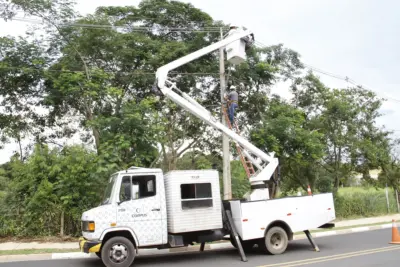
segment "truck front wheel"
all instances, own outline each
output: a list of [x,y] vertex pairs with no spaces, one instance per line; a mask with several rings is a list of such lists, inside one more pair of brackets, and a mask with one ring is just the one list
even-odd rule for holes
[[261,239],[259,245],[259,247],[262,251],[272,255],[276,255],[281,254],[285,251],[288,245],[288,237],[286,231],[282,228],[278,226],[277,226],[270,228],[265,235],[265,238]]
[[133,262],[136,255],[135,246],[130,240],[126,238],[121,236],[116,236],[118,237],[113,237],[106,241],[101,251],[101,258],[103,262],[106,267],[127,267],[131,266]]

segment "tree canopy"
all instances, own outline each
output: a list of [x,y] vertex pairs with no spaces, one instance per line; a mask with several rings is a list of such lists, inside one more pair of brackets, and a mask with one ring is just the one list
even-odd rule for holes
[[[151,91],[157,68],[182,56],[206,46],[220,39],[220,30],[226,33],[230,25],[213,19],[210,15],[190,4],[176,1],[158,0],[142,0],[138,6],[114,6],[100,7],[92,14],[80,16],[71,0],[3,0],[0,9],[0,17],[10,23],[19,13],[42,23],[28,30],[25,36],[0,36],[0,147],[13,140],[19,144],[19,152],[0,168],[0,209],[4,216],[0,218],[0,235],[32,235],[78,234],[80,212],[98,203],[107,177],[113,172],[130,166],[157,167],[167,171],[177,169],[222,169],[221,134],[167,99],[158,99]],[[281,189],[284,194],[294,193],[300,188],[306,191],[307,185],[320,192],[336,192],[340,185],[346,185],[354,172],[362,173],[367,182],[369,169],[379,168],[383,170],[381,177],[393,187],[398,188],[399,163],[393,156],[391,134],[375,124],[383,101],[370,91],[359,88],[329,88],[313,73],[306,73],[299,53],[280,43],[265,47],[253,46],[247,52],[248,60],[235,67],[227,62],[227,87],[236,86],[240,97],[237,116],[242,134],[265,152],[275,151],[281,166]],[[177,83],[180,90],[188,94],[218,117],[221,112],[219,69],[219,53],[211,53],[173,71],[169,77]],[[232,178],[233,196],[240,199],[250,187],[240,161],[235,159],[232,163]],[[286,100],[270,93],[272,87],[283,81],[291,81],[292,100]],[[79,136],[82,146],[62,144],[62,140],[69,140]],[[30,140],[28,147],[23,145],[26,139]]]

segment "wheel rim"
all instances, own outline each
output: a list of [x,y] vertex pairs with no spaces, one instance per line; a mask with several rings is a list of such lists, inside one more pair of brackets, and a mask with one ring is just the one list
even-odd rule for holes
[[284,246],[284,241],[281,234],[279,233],[273,233],[270,239],[270,243],[274,249],[279,250]]
[[125,261],[128,257],[129,253],[128,254],[128,249],[125,245],[121,243],[118,243],[111,246],[109,253],[109,257],[112,262],[117,263],[121,263]]

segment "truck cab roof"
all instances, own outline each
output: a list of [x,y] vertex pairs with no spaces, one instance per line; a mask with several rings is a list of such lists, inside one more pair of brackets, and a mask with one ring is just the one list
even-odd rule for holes
[[127,169],[119,171],[113,174],[125,174],[130,173],[128,174],[143,173],[162,173],[162,170],[158,168],[148,168],[133,166],[132,166]]

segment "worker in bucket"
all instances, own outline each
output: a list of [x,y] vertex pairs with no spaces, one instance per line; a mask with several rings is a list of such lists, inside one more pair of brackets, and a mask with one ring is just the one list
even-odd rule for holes
[[232,85],[230,92],[225,98],[227,101],[228,105],[228,109],[229,119],[231,123],[232,125],[234,121],[235,108],[236,110],[238,107],[238,93],[236,92],[236,88],[233,86]]

